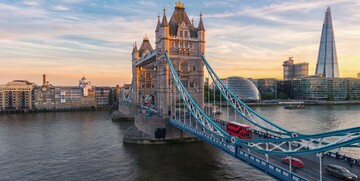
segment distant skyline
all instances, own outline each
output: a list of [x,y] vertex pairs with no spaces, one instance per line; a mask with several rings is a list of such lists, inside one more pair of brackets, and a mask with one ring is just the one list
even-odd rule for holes
[[[47,80],[54,85],[76,85],[83,75],[95,85],[113,85],[131,82],[131,57],[132,45],[136,40],[139,46],[145,34],[147,34],[153,47],[156,23],[158,14],[162,15],[163,6],[167,8],[167,18],[171,18],[176,0],[139,0],[135,1],[97,0],[28,0],[20,1],[0,0],[0,85],[16,79],[25,79],[40,84],[42,80],[42,74],[47,74]],[[248,78],[282,78],[282,63],[290,57],[294,57],[295,62],[309,62],[309,75],[315,74],[315,70],[324,15],[327,7],[331,7],[339,67],[341,77],[356,77],[360,70],[360,1],[348,0],[319,1],[305,0],[284,1],[280,0],[254,1],[249,0],[199,1],[183,0],[188,15],[198,24],[200,11],[202,13],[207,36],[207,47],[206,56],[213,68],[220,77],[237,76]]]

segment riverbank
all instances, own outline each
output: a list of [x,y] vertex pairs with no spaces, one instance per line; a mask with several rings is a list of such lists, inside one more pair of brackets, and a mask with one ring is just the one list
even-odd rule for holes
[[[246,105],[251,106],[270,106],[289,105],[294,105],[298,104],[309,105],[360,105],[360,100],[352,101],[323,101],[305,100],[263,100],[265,101],[253,102],[245,102]],[[225,107],[227,106],[226,102],[222,102],[221,105],[221,107]],[[216,106],[220,106],[220,103],[218,102],[215,103]],[[213,106],[213,103],[211,103],[211,106]]]
[[294,104],[313,105],[360,105],[360,100],[358,101],[323,101],[305,100],[278,100],[274,101],[265,101],[254,103],[246,103],[247,105],[252,106],[264,106],[281,105],[289,105]]
[[52,112],[73,112],[90,111],[110,111],[118,109],[115,107],[87,107],[85,108],[75,108],[57,109],[42,109],[24,110],[4,110],[0,111],[0,115],[15,114],[24,114],[35,113]]

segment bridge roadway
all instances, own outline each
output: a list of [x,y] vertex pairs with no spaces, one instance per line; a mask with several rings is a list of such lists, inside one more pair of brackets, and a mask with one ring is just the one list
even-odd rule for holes
[[[301,176],[310,180],[319,180],[320,178],[319,173],[320,175],[320,170],[319,157],[314,154],[308,154],[304,155],[294,156],[294,157],[299,159],[304,162],[304,166],[305,167],[294,170],[293,172]],[[355,174],[359,177],[360,175],[360,167],[357,165],[353,165],[353,167],[350,167],[349,162],[338,159],[328,156],[324,156],[322,160],[322,171],[323,181],[342,180],[342,179],[337,178],[330,175],[325,171],[325,166],[329,164],[333,164],[342,166],[346,168],[351,172]],[[277,165],[285,169],[289,170],[289,165],[286,164],[282,162],[282,158],[285,156],[274,155],[270,155],[268,159],[272,163]],[[253,154],[265,160],[266,160],[266,155],[255,152],[251,152],[251,154]],[[254,138],[258,138],[256,135]]]
[[[293,173],[303,177],[309,180],[320,180],[320,172],[319,167],[320,169],[319,158],[314,154],[307,154],[305,155],[293,156],[300,159],[304,163],[304,167],[299,169],[293,170]],[[353,167],[350,167],[349,163],[341,159],[337,159],[329,156],[324,156],[322,160],[322,177],[323,181],[342,180],[342,179],[337,178],[330,175],[325,171],[325,166],[329,164],[333,164],[342,166],[346,168],[351,172],[355,174],[359,177],[360,175],[360,167],[357,165],[353,165]],[[284,156],[274,155],[269,155],[268,159],[270,163],[274,164],[286,170],[289,170],[289,166],[281,161]],[[266,161],[266,155],[252,151],[242,148],[241,150],[248,152]],[[192,124],[195,129],[195,123],[189,123],[189,121],[183,122],[184,123],[188,122],[187,125]],[[199,131],[203,131],[201,127],[197,127]],[[256,133],[254,138],[260,138]],[[208,133],[209,135],[213,135],[209,132]],[[184,116],[179,116],[182,118]],[[217,138],[220,139],[222,138]]]

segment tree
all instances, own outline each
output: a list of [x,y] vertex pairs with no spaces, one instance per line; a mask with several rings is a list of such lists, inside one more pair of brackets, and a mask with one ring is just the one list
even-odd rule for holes
[[273,95],[269,93],[266,93],[261,95],[263,101],[264,100],[270,100],[274,99],[274,96]]
[[327,100],[329,101],[333,101],[333,95],[328,95]]

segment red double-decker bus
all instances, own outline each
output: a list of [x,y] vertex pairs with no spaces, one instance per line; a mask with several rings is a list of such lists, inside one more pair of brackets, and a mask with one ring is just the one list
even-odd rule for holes
[[252,131],[250,126],[248,125],[242,124],[235,122],[227,122],[226,127],[226,132],[233,136],[235,136],[241,139],[252,139],[252,137],[253,131]]

